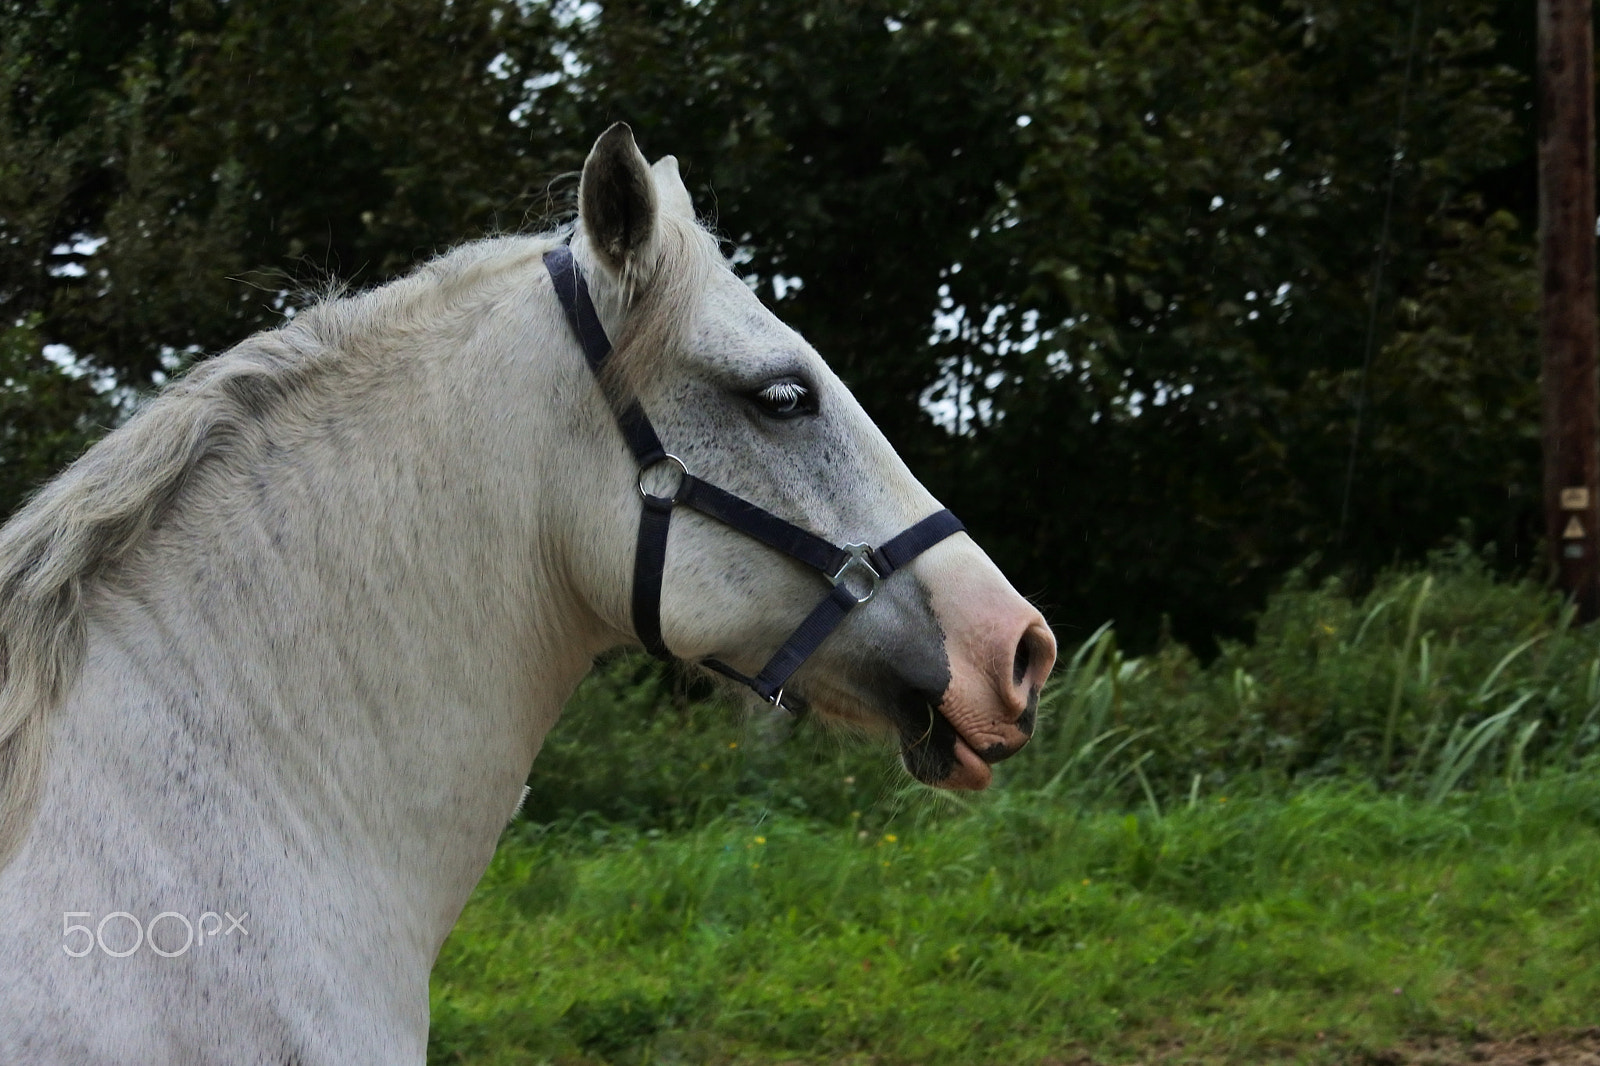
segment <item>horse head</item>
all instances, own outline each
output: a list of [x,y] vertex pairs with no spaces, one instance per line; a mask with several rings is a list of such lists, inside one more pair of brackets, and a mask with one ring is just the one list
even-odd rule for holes
[[[633,635],[660,654],[711,665],[787,708],[897,735],[906,769],[924,783],[963,790],[987,787],[991,764],[1018,752],[1034,730],[1039,691],[1055,660],[1055,640],[1041,615],[914,477],[854,396],[811,346],[769,310],[732,270],[693,215],[690,196],[670,155],[649,166],[627,126],[618,123],[598,139],[584,166],[571,253],[550,270],[572,272],[577,288],[562,298],[596,369],[595,388],[622,425],[586,510],[597,522],[580,533],[588,545],[590,602],[614,632]],[[666,515],[650,533],[636,516],[653,504]],[[575,304],[592,302],[594,323],[586,326]],[[820,616],[834,627],[817,646]],[[890,547],[918,542],[898,560]],[[640,420],[654,432],[640,445]],[[615,579],[632,573],[626,595]]]

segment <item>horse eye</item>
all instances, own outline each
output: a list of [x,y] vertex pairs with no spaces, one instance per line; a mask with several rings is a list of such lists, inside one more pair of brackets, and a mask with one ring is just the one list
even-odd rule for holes
[[792,418],[803,414],[816,412],[816,404],[808,387],[794,379],[783,379],[768,384],[757,392],[754,398],[765,414],[778,418]]

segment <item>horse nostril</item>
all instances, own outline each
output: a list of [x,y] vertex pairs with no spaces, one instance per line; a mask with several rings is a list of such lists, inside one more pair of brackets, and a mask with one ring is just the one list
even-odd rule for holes
[[1025,633],[1019,642],[1015,652],[1013,666],[1013,684],[1020,686],[1027,674],[1032,661],[1031,633]]

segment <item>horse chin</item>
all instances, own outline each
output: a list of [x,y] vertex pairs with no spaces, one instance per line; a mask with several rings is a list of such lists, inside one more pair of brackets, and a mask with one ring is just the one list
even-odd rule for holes
[[887,714],[869,705],[859,694],[836,691],[812,691],[799,704],[831,725],[843,726],[858,733],[877,736],[894,735],[899,743],[902,764],[913,777],[927,785],[941,789],[974,791],[986,789],[993,779],[990,766],[967,742],[938,708],[938,698],[916,689],[903,690],[893,711]]
[[805,690],[786,693],[784,703],[792,711],[813,715],[831,727],[841,727],[863,736],[898,739],[902,763],[909,774],[931,787],[974,792],[984,790],[995,777],[987,764],[938,708],[942,698],[915,687],[901,687],[888,712],[864,691],[822,680],[821,686],[813,682]]
[[911,775],[928,786],[951,790],[976,791],[986,789],[992,781],[992,772],[988,764],[980,757],[931,701],[924,704],[925,726],[920,730],[907,727],[902,718],[900,733],[902,763]]

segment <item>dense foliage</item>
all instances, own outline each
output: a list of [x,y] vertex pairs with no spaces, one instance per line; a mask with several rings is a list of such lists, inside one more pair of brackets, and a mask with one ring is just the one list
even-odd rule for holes
[[[1317,781],[1364,781],[1436,804],[1461,787],[1518,782],[1538,771],[1569,771],[1600,757],[1600,634],[1577,626],[1555,595],[1530,584],[1497,581],[1474,556],[1437,555],[1427,571],[1385,571],[1365,594],[1353,596],[1336,580],[1313,586],[1298,578],[1269,599],[1253,643],[1229,643],[1207,664],[1172,640],[1145,656],[1127,656],[1110,626],[1070,649],[1042,704],[1039,735],[1019,756],[996,767],[999,790],[1057,794],[1077,802],[1165,810],[1221,794],[1276,794]],[[677,690],[648,659],[628,656],[608,664],[583,684],[535,763],[524,813],[538,823],[593,819],[664,831],[704,824],[737,809],[782,811],[842,826],[864,817],[875,827],[905,811],[935,811],[956,801],[916,786],[899,768],[891,747],[824,734],[815,723],[763,710],[748,718],[698,689]]]
[[833,360],[917,469],[1071,633],[1115,617],[1127,643],[1150,646],[1164,613],[1187,640],[1238,632],[1274,581],[1307,558],[1360,575],[1431,548],[1466,521],[1503,567],[1527,564],[1536,472],[1526,5],[1436,0],[1414,6],[1365,0],[1102,0],[974,5],[942,0],[396,0],[0,0],[0,325],[6,327],[8,428],[0,447],[0,514],[107,418],[43,356],[47,348],[82,379],[141,387],[280,318],[335,278],[373,284],[459,239],[536,224],[569,208],[573,175],[591,138],[613,118],[630,119],[648,153],[678,153],[699,201],[752,283]]

